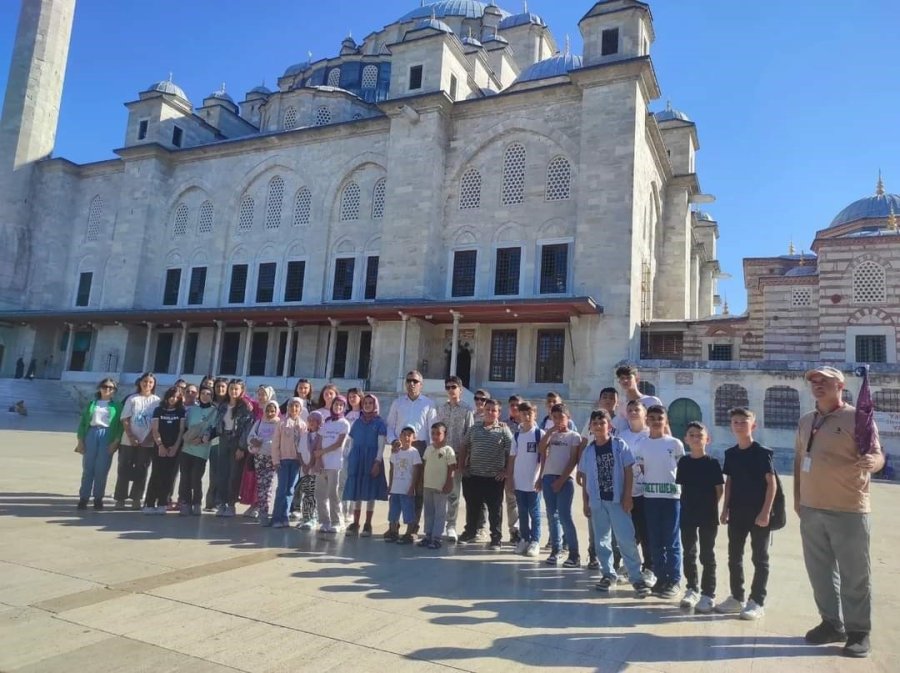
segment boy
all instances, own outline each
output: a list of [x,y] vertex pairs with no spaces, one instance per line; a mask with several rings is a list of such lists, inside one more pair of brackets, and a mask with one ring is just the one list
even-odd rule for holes
[[538,556],[540,549],[541,526],[539,496],[541,489],[539,444],[543,433],[535,424],[535,406],[528,402],[520,402],[517,408],[518,429],[515,433],[510,455],[511,459],[506,481],[513,484],[518,510],[520,540],[516,548],[516,553],[531,557]]
[[[753,438],[752,433],[755,426],[755,413],[745,408],[730,409],[731,429],[737,441],[736,445],[726,450],[723,472],[726,477],[721,523],[728,525],[728,549],[731,596],[716,606],[716,612],[727,614],[740,614],[741,619],[754,620],[763,617],[769,566],[768,549],[770,536],[769,521],[776,492],[776,485],[773,463],[773,451],[760,445]],[[744,604],[744,583],[743,558],[745,542],[750,535],[754,571],[749,600]]]
[[647,410],[648,436],[636,442],[634,453],[643,475],[646,523],[653,561],[653,567],[657,578],[652,593],[662,598],[670,599],[678,595],[681,576],[681,548],[679,534],[680,502],[680,488],[676,482],[677,462],[684,454],[683,444],[680,440],[665,434],[667,423],[666,409],[660,405],[653,405]]
[[643,579],[634,539],[634,530],[630,516],[632,502],[633,456],[628,446],[620,439],[611,435],[612,415],[604,408],[591,413],[591,430],[594,438],[582,454],[579,464],[579,474],[582,478],[584,514],[589,517],[601,562],[603,576],[596,586],[598,591],[608,592],[613,584],[617,583],[616,571],[613,565],[612,532],[620,541],[620,550],[637,596],[642,599],[650,594],[650,589]]
[[[651,395],[645,395],[640,392],[639,385],[640,380],[637,368],[632,365],[622,365],[616,368],[615,373],[616,379],[623,391],[625,404],[633,400],[638,400],[642,402],[646,408],[656,405],[662,406],[662,402],[658,397]],[[614,420],[614,427],[620,431],[626,428],[628,424],[627,413],[626,414],[627,407],[623,406]]]
[[[398,437],[400,445],[397,451],[390,455],[389,508],[389,528],[384,537],[386,542],[395,542],[399,544],[408,544],[414,542],[415,512],[415,492],[421,470],[422,460],[417,449],[413,445],[416,435],[416,429],[410,426],[405,426]],[[405,534],[400,537],[399,532],[401,513],[407,528]]]
[[545,563],[553,566],[557,565],[561,547],[560,524],[562,526],[569,549],[569,555],[562,566],[568,568],[580,568],[579,542],[572,515],[572,508],[574,496],[574,483],[572,474],[578,463],[581,444],[581,436],[571,428],[572,424],[568,407],[563,404],[554,404],[551,408],[552,427],[542,437],[538,449],[543,459],[541,465],[542,491],[544,497],[550,529],[551,551]]
[[418,546],[439,550],[445,525],[449,495],[453,489],[456,458],[453,448],[446,445],[447,426],[442,422],[432,423],[430,431],[431,443],[426,449],[424,455],[424,471],[423,484],[425,536]]
[[[551,430],[554,426],[554,422],[552,416],[552,410],[555,405],[563,405],[563,398],[555,391],[549,391],[546,396],[545,405],[547,413],[540,423],[541,430]],[[577,429],[570,417],[567,424],[568,429],[575,432]]]
[[[682,487],[680,528],[684,559],[684,572],[687,584],[681,607],[695,608],[697,612],[704,614],[711,613],[715,606],[716,572],[715,544],[719,520],[719,502],[722,496],[724,479],[718,461],[705,453],[710,434],[701,422],[693,421],[687,424],[686,441],[691,453],[679,459],[677,471],[677,482]],[[698,534],[699,538],[699,557],[703,567],[702,579],[698,587],[697,556]]]
[[[644,484],[643,475],[637,463],[633,467],[634,476],[632,490],[632,500],[633,504],[631,516],[635,532],[636,543],[640,549],[644,580],[652,587],[657,580],[653,572],[653,561],[647,531],[645,509]],[[626,406],[626,412],[629,423],[629,427],[615,434],[630,447],[635,447],[637,443],[649,436],[649,429],[646,423],[646,408],[640,400],[630,400]],[[618,549],[614,543],[614,553]]]

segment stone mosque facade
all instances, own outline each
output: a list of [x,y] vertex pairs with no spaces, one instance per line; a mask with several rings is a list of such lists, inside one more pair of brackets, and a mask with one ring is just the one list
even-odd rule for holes
[[871,363],[886,415],[900,412],[897,372],[898,244],[892,212],[900,210],[900,198],[883,192],[853,204],[817,235],[810,254],[745,260],[749,313],[732,317],[718,305],[717,221],[697,206],[706,202],[694,164],[700,141],[695,123],[679,110],[649,111],[661,94],[651,55],[655,36],[651,6],[636,0],[603,0],[588,7],[580,23],[582,55],[559,43],[541,17],[473,0],[441,0],[416,7],[357,43],[348,36],[333,57],[288,66],[273,89],[254,87],[238,102],[221,89],[194,103],[172,79],[151,84],[130,101],[122,145],[115,159],[80,165],[52,155],[75,0],[24,0],[0,128],[0,374],[11,376],[17,360],[36,361],[37,376],[87,384],[109,373],[127,382],[144,370],[158,373],[161,381],[213,372],[291,388],[297,376],[392,393],[407,369],[417,368],[436,385],[451,372],[501,398],[513,392],[539,397],[552,388],[585,411],[622,360],[639,362],[645,386],[672,404],[676,422],[695,416],[719,426],[724,389],[760,409],[763,431],[786,447],[787,420],[772,428],[765,416],[812,405],[801,377],[808,362]]

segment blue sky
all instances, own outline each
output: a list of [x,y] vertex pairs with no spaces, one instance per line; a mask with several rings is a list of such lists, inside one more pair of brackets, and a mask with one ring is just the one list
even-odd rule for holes
[[[841,3],[806,0],[761,3],[714,0],[659,0],[651,2],[657,37],[652,54],[663,94],[652,109],[662,109],[667,99],[697,122],[701,145],[697,167],[703,189],[719,199],[707,208],[720,223],[719,255],[723,268],[734,277],[719,284],[734,313],[745,309],[741,258],[785,253],[792,238],[798,250],[808,248],[816,230],[826,227],[837,212],[850,202],[873,193],[879,167],[883,171],[888,191],[900,192],[900,136],[896,129],[900,97],[900,46],[895,29],[900,13],[896,0],[871,0],[858,9]],[[418,6],[420,0],[332,0],[326,3],[292,0],[268,0],[264,3],[229,0],[155,0],[150,4],[122,0],[78,0],[55,155],[81,163],[108,158],[123,144],[126,115],[123,103],[136,98],[137,92],[171,73],[195,104],[224,81],[235,99],[264,80],[271,88],[288,65],[305,59],[310,50],[316,59],[334,55],[347,32],[359,39]],[[562,46],[568,33],[575,54],[582,48],[576,22],[591,8],[590,0],[530,0],[528,9],[544,17]],[[0,1],[0,85],[4,90],[18,12],[18,1]],[[521,11],[521,1],[499,2],[509,11]]]

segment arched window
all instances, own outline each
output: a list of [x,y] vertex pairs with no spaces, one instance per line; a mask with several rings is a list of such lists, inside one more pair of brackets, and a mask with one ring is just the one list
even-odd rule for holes
[[652,396],[656,396],[656,390],[655,385],[649,382],[645,381],[639,381],[638,386],[638,390],[644,395]]
[[547,169],[546,184],[546,200],[551,201],[566,200],[570,198],[571,172],[570,162],[565,157],[559,156],[552,159],[548,165]]
[[290,105],[285,111],[283,117],[282,128],[285,130],[292,130],[297,128],[298,117],[296,108]]
[[208,199],[201,204],[199,209],[198,220],[198,233],[208,233],[212,231],[213,227],[214,208],[212,204]]
[[266,204],[265,225],[265,229],[276,229],[280,227],[283,203],[284,187],[284,181],[280,176],[276,175],[269,181]]
[[85,237],[86,242],[98,241],[100,235],[103,204],[102,198],[98,195],[92,199],[89,208],[89,214]]
[[386,179],[382,178],[376,182],[373,192],[372,219],[379,219],[383,218],[385,201],[386,187]]
[[881,412],[900,413],[900,389],[883,389],[872,394],[875,410]]
[[340,87],[340,67],[335,67],[330,70],[328,74],[327,81],[327,85],[333,87]]
[[463,175],[460,182],[459,205],[460,210],[480,208],[481,197],[482,177],[479,171],[473,168],[466,171]]
[[304,186],[297,191],[294,202],[293,226],[304,226],[309,225],[310,221],[311,203],[311,193],[309,189]]
[[332,116],[330,110],[326,106],[322,106],[317,109],[315,119],[315,126],[321,126],[325,125],[330,124],[332,120]]
[[715,425],[726,427],[730,426],[730,420],[729,411],[734,407],[749,407],[749,399],[747,391],[744,387],[736,384],[723,384],[716,389],[715,396]]
[[340,205],[340,221],[347,221],[359,219],[360,205],[360,187],[356,182],[351,182],[347,184],[342,193]]
[[502,205],[512,205],[522,203],[524,199],[526,150],[523,145],[516,143],[509,146],[505,152],[503,170],[503,181],[501,199]]
[[882,303],[886,300],[885,277],[884,267],[874,261],[866,260],[858,265],[853,272],[853,301],[857,303]]
[[361,85],[363,89],[371,89],[377,87],[378,69],[376,65],[366,65],[362,71]]
[[254,199],[249,196],[245,196],[241,201],[239,211],[238,232],[247,231],[252,229],[254,217],[255,203]]
[[799,392],[794,388],[787,386],[772,386],[765,391],[763,420],[765,428],[782,429],[796,429],[800,416],[800,403]]
[[188,205],[180,204],[176,210],[173,223],[173,237],[180,237],[186,235],[189,213]]

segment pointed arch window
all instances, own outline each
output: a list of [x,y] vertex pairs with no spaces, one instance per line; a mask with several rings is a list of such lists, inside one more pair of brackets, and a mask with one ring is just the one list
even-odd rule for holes
[[382,178],[376,182],[373,192],[372,219],[382,219],[384,214],[386,187],[386,179]]
[[552,159],[548,165],[547,169],[546,184],[546,201],[553,201],[566,200],[570,198],[571,190],[571,165],[567,158],[559,156]]
[[241,201],[239,209],[238,231],[241,232],[252,230],[254,216],[255,202],[253,198],[249,196],[245,196]]
[[512,205],[524,202],[526,158],[526,151],[523,145],[515,142],[506,149],[503,168],[503,181],[501,199],[502,205]]
[[459,210],[475,209],[480,208],[481,200],[482,177],[479,171],[473,168],[466,171],[463,175],[460,181],[459,206]]
[[98,241],[100,235],[102,215],[103,211],[103,199],[98,195],[92,199],[89,208],[88,222],[84,239],[88,242]]
[[211,201],[207,200],[200,205],[198,219],[198,233],[208,233],[212,231],[213,227],[214,209]]
[[311,193],[309,189],[304,186],[297,191],[294,202],[293,226],[306,226],[310,224],[311,202]]
[[333,87],[340,87],[340,76],[341,72],[339,67],[335,67],[330,70],[328,74],[327,85]]
[[360,186],[355,182],[351,182],[347,184],[342,193],[340,205],[340,221],[358,220],[360,211]]
[[284,179],[277,175],[269,181],[266,204],[265,225],[265,229],[276,229],[280,227],[283,206],[284,186]]
[[174,216],[173,227],[173,237],[181,237],[186,236],[189,213],[188,205],[180,204],[177,208]]
[[292,130],[297,128],[298,122],[297,110],[294,106],[290,106],[284,111],[282,126],[283,130]]

